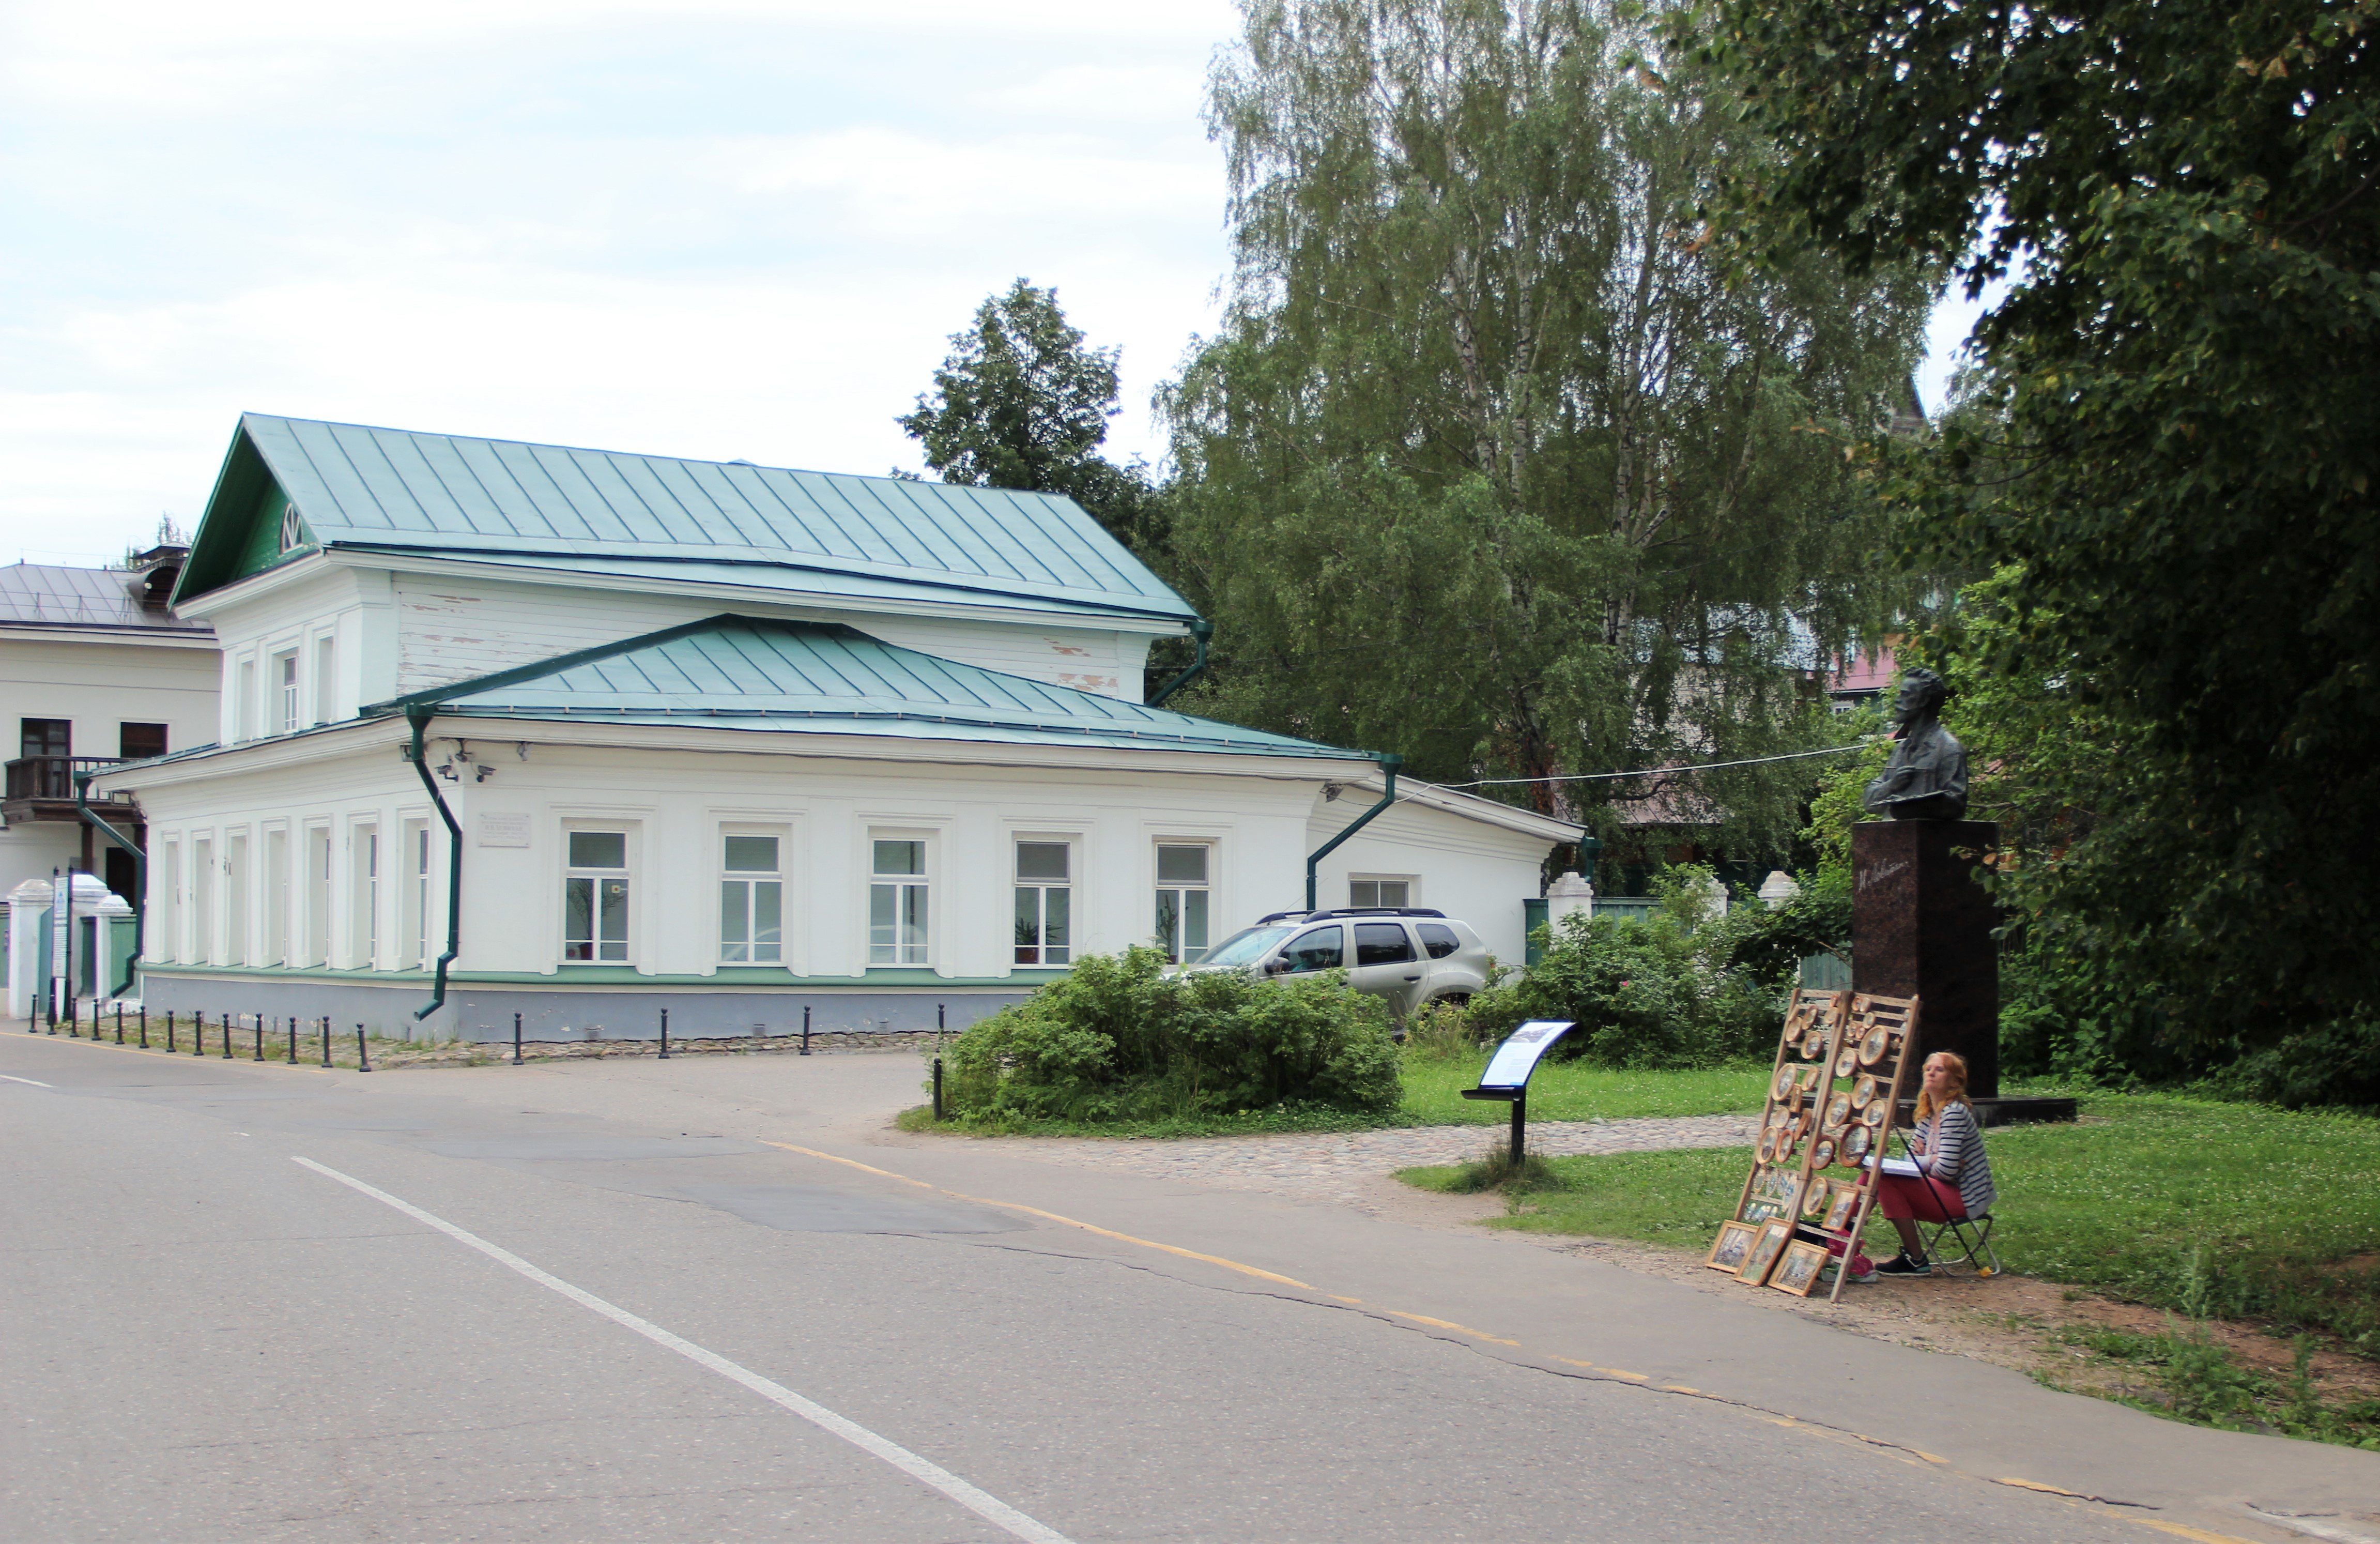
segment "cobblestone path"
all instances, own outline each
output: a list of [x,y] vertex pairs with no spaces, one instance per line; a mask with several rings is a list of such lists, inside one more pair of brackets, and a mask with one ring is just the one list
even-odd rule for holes
[[[1035,1138],[1014,1140],[1014,1151],[1032,1159],[1172,1178],[1202,1185],[1361,1203],[1360,1185],[1405,1167],[1455,1162],[1473,1158],[1507,1140],[1505,1126],[1422,1126],[1335,1134],[1296,1134],[1171,1140]],[[1609,1121],[1530,1123],[1529,1149],[1548,1156],[1751,1145],[1757,1128],[1757,1115],[1731,1114],[1693,1117],[1652,1117]]]

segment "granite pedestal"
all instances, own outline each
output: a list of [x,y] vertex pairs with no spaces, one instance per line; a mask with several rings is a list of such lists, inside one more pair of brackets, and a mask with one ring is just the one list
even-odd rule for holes
[[[1998,1089],[1998,945],[1991,935],[1997,921],[1993,902],[1973,873],[1997,844],[1998,827],[1991,822],[1912,820],[1863,823],[1853,828],[1853,991],[1922,1000],[1916,1053],[1952,1051],[1967,1062],[1969,1093],[1983,1122],[2073,1118],[2071,1100],[2002,1099]],[[1915,1092],[1913,1065],[1907,1095]]]

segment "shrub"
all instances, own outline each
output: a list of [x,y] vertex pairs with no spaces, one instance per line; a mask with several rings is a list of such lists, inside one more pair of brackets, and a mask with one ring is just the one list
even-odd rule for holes
[[1164,956],[1153,949],[1135,947],[1120,955],[1080,958],[1070,974],[961,1033],[945,1052],[945,1107],[961,1119],[1098,1122],[1230,1114],[1289,1104],[1369,1113],[1394,1110],[1402,1095],[1387,1008],[1378,999],[1351,990],[1337,971],[1291,981],[1251,979],[1237,972],[1168,974]]
[[1484,1037],[1498,1038],[1528,1018],[1569,1019],[1578,1025],[1560,1052],[1610,1066],[1641,1069],[1712,1065],[1770,1051],[1781,1022],[1784,990],[1762,983],[1753,971],[1734,966],[1742,925],[1709,914],[1707,870],[1682,865],[1657,882],[1663,903],[1649,918],[1572,915],[1540,933],[1543,957],[1519,979],[1473,998],[1469,1022]]

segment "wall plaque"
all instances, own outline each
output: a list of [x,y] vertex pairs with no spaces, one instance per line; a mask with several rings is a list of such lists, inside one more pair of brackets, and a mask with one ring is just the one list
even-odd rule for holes
[[501,812],[481,812],[477,815],[477,845],[487,847],[528,847],[530,844],[530,817],[525,813]]

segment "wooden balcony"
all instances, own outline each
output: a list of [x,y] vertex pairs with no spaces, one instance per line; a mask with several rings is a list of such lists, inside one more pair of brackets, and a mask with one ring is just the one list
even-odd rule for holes
[[[48,755],[13,759],[5,765],[5,796],[0,796],[0,816],[12,823],[21,821],[80,821],[74,801],[74,779],[77,773],[96,772],[119,763],[120,759]],[[121,811],[133,808],[128,796],[93,798],[93,808]]]

